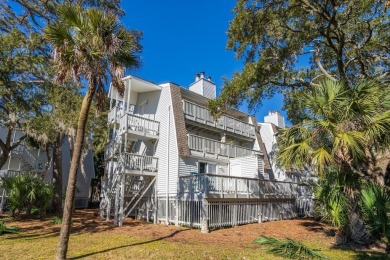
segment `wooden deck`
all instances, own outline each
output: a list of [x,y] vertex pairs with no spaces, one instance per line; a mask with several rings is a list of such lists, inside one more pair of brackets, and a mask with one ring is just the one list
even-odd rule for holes
[[266,180],[255,178],[250,178],[210,174],[195,174],[193,175],[179,176],[179,195],[186,197],[190,196],[192,194],[202,194],[204,198],[224,198],[237,199],[241,198],[252,199],[295,199],[296,197],[308,195],[311,191],[308,185],[299,183]]

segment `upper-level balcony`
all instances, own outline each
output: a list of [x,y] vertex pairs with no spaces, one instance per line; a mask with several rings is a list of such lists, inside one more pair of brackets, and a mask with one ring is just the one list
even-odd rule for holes
[[247,137],[251,138],[255,138],[255,126],[252,125],[245,122],[232,117],[226,115],[222,115],[219,119],[215,121],[211,115],[208,109],[204,107],[186,100],[183,100],[183,108],[184,114],[186,119],[190,120],[213,127],[224,130],[228,132]]
[[252,155],[260,154],[260,152],[255,150],[227,143],[225,143],[215,140],[195,135],[189,134],[188,137],[188,144],[192,155],[196,155],[204,157],[214,157],[217,159],[224,159],[239,157],[244,157]]
[[156,157],[149,156],[130,153],[124,153],[123,155],[123,159],[124,173],[132,174],[147,175],[156,175],[158,170],[158,158]]
[[119,125],[119,134],[130,133],[136,135],[141,139],[157,139],[159,135],[159,127],[160,123],[157,121],[142,117],[143,116],[133,114],[121,108],[115,107],[108,113],[108,123],[115,123]]

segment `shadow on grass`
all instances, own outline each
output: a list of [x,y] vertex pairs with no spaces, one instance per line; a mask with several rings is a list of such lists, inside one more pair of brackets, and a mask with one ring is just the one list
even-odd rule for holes
[[79,259],[92,256],[98,254],[104,253],[115,250],[129,247],[136,246],[153,243],[159,241],[169,238],[173,237],[177,234],[181,232],[187,231],[192,229],[184,229],[180,230],[177,230],[175,231],[171,234],[166,236],[151,240],[132,244],[124,245],[106,249],[99,251],[89,253],[73,257],[70,259]]
[[326,236],[333,237],[336,235],[336,229],[328,226],[326,224],[313,220],[315,219],[312,219],[308,220],[304,220],[299,224],[305,227],[308,231],[315,232],[321,232],[325,234]]
[[359,252],[355,259],[358,260],[368,260],[366,259],[374,260],[389,259],[389,255],[388,254],[380,253],[375,253]]
[[59,235],[59,231],[52,231],[54,232],[36,233],[19,234],[11,236],[10,236],[5,239],[10,240],[19,240],[17,239],[29,240],[40,239],[45,238],[54,237]]
[[336,249],[340,250],[353,252],[357,254],[356,255],[355,259],[359,260],[374,259],[390,259],[389,255],[386,252],[386,245],[363,245],[358,244],[354,243],[349,244],[333,246],[332,245],[331,249]]

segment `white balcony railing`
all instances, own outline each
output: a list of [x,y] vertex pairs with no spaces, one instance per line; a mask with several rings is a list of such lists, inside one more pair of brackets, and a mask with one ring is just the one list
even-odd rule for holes
[[150,156],[141,155],[129,153],[125,153],[124,156],[124,166],[126,170],[136,171],[145,172],[143,171],[152,172],[157,172],[158,168],[158,158]]
[[226,115],[222,115],[219,119],[215,121],[211,115],[208,109],[204,107],[188,101],[183,99],[183,110],[186,118],[194,121],[198,122],[234,133],[240,135],[252,138],[255,138],[255,126]]
[[311,196],[312,192],[311,187],[308,185],[291,182],[273,181],[254,178],[239,177],[210,174],[195,174],[191,175],[179,176],[179,191],[181,194],[192,193],[203,193],[207,196],[217,195],[221,197],[229,196],[234,197],[263,198],[295,198],[303,196]]
[[154,136],[158,136],[159,134],[159,122],[154,120],[148,119],[137,115],[133,115],[128,113],[126,113],[120,120],[121,131],[128,132],[128,131],[137,132],[142,135],[146,135],[146,134]]
[[244,157],[257,154],[261,152],[247,148],[218,141],[195,135],[189,134],[188,137],[188,141],[189,149],[191,150],[223,156],[228,157]]
[[147,134],[157,136],[159,135],[159,122],[154,120],[149,119],[144,117],[127,112],[123,108],[114,107],[109,111],[108,116],[108,123],[110,124],[115,122],[120,124],[120,129],[123,133],[129,130],[134,132],[138,132],[143,135]]

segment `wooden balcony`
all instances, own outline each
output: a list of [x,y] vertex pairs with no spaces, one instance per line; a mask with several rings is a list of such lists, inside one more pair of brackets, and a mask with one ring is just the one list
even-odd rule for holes
[[188,101],[183,99],[183,109],[185,118],[189,120],[222,130],[239,135],[250,138],[255,138],[255,126],[226,115],[222,115],[217,121],[214,120],[210,113],[208,109],[204,107]]
[[149,119],[136,115],[125,113],[120,119],[119,133],[121,134],[128,133],[132,134],[137,135],[138,139],[143,140],[154,139],[158,139],[159,135],[159,122],[154,120]]
[[129,153],[124,153],[123,156],[123,164],[124,172],[125,174],[144,175],[156,175],[158,170],[158,158],[150,156],[141,155]]
[[210,174],[192,174],[194,175],[179,176],[179,191],[180,195],[202,194],[206,198],[227,198],[238,199],[242,198],[265,199],[292,199],[307,195],[311,196],[311,191],[310,186],[303,184],[289,182],[273,181],[254,178],[250,178]]
[[188,137],[188,144],[192,155],[197,155],[203,157],[207,157],[211,156],[217,158],[215,159],[222,158],[227,158],[244,157],[253,155],[260,154],[260,152],[247,148],[218,141],[195,135],[189,134]]

